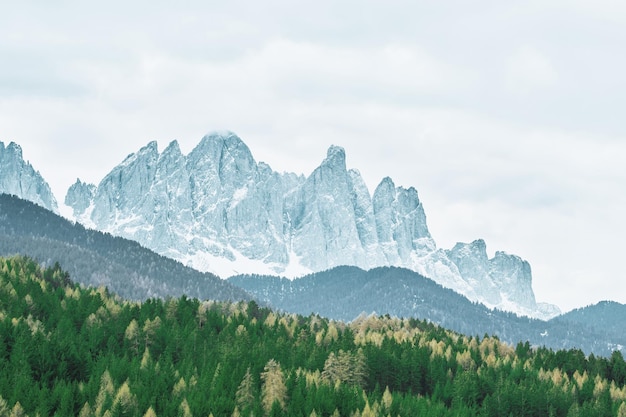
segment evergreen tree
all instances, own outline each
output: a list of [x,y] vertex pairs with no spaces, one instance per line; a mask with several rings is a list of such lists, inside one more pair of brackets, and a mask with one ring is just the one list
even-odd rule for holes
[[276,407],[273,405],[276,403],[282,411],[285,407],[287,398],[287,392],[283,372],[279,363],[273,359],[270,359],[265,366],[260,378],[263,382],[261,393],[262,403],[265,410],[269,416]]
[[0,416],[2,416],[3,417],[8,415],[9,413],[9,408],[7,403],[1,395],[0,396]]
[[236,401],[237,407],[241,410],[247,410],[252,406],[254,402],[256,397],[255,392],[255,384],[250,371],[250,367],[248,367],[244,376],[236,391]]
[[128,340],[133,351],[136,355],[138,353],[139,341],[139,327],[137,321],[133,318],[128,325],[125,331],[124,336]]

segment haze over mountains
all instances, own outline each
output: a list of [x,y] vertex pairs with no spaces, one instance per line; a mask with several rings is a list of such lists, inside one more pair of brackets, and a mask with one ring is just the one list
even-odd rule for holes
[[[65,202],[72,210],[76,220],[89,227],[134,240],[162,255],[170,257],[199,270],[212,272],[224,277],[241,273],[267,274],[296,277],[342,265],[351,265],[366,269],[382,266],[395,266],[409,268],[484,305],[535,317],[548,318],[558,314],[558,307],[535,302],[530,265],[517,256],[498,251],[491,260],[487,255],[485,242],[479,239],[470,243],[459,243],[449,250],[438,248],[428,230],[424,208],[415,188],[396,187],[391,178],[384,178],[371,195],[358,171],[346,168],[346,155],[342,148],[331,145],[324,161],[308,176],[275,172],[265,163],[256,161],[243,141],[230,131],[206,135],[191,153],[184,156],[175,140],[160,154],[155,141],[130,155],[111,171],[97,186],[77,181],[68,191]],[[31,200],[53,211],[58,210],[45,181],[22,159],[20,147],[11,143],[4,154],[8,162],[2,165],[3,191]],[[31,175],[14,175],[15,170]]]

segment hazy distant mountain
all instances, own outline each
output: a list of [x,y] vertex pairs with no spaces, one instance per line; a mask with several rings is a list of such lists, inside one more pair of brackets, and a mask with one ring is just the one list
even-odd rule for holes
[[623,335],[626,321],[626,305],[612,301],[603,301],[596,304],[573,310],[560,316],[555,319],[584,325],[602,332],[617,335]]
[[519,257],[500,252],[488,260],[484,241],[480,240],[467,244],[459,244],[449,251],[438,249],[428,230],[424,208],[414,188],[396,187],[390,178],[383,179],[371,196],[358,170],[347,170],[344,149],[331,145],[323,162],[307,177],[273,171],[267,164],[256,162],[247,146],[232,132],[206,135],[191,153],[184,156],[175,140],[160,154],[155,142],[130,155],[104,178],[97,187],[79,181],[70,188],[65,200],[79,221],[97,229],[135,240],[163,255],[171,257],[200,270],[214,272],[224,277],[240,273],[277,274],[294,277],[343,265],[353,265],[366,269],[382,266],[397,266],[409,268],[433,279],[439,283],[486,305],[538,317],[550,317],[558,314],[558,307],[536,303],[532,289],[530,265]]
[[6,148],[4,143],[0,141],[0,194],[4,193],[14,195],[33,202],[54,212],[58,212],[57,203],[48,184],[42,177],[39,172],[32,167],[30,163],[24,161],[21,147],[12,141]]
[[176,297],[184,294],[201,299],[226,300],[247,300],[251,298],[246,292],[209,273],[202,273],[187,267],[174,260],[157,254],[133,241],[96,231],[85,229],[81,224],[74,224],[39,206],[13,196],[2,194],[0,198],[0,256],[27,255],[44,264],[51,265],[58,261],[74,281],[82,284],[96,286],[104,285],[121,296],[138,300],[150,297]]
[[[586,352],[609,356],[614,349],[621,350],[626,344],[626,334],[611,332],[583,321],[572,322],[559,318],[547,322],[487,308],[483,305],[472,302],[452,290],[444,288],[433,281],[407,269],[391,267],[383,267],[365,271],[356,267],[338,267],[331,270],[312,274],[296,280],[270,276],[244,275],[231,277],[228,281],[243,288],[258,299],[284,311],[306,315],[315,313],[327,318],[349,321],[362,314],[390,315],[400,317],[426,319],[447,328],[469,335],[496,335],[503,341],[513,344],[528,341],[534,345],[544,345],[555,349],[576,348]],[[612,317],[605,317],[602,311],[595,319],[609,321]],[[623,324],[622,320],[612,322]]]

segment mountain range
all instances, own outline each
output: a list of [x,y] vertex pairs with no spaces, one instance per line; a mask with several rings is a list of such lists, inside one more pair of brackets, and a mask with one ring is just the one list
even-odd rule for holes
[[[545,319],[560,313],[556,306],[536,302],[532,287],[532,277],[530,264],[518,256],[499,251],[490,260],[483,240],[457,244],[449,250],[438,248],[428,229],[424,207],[415,188],[396,186],[390,177],[384,178],[371,195],[358,170],[347,169],[345,152],[341,147],[331,146],[321,164],[308,176],[277,172],[265,163],[256,161],[246,144],[232,132],[207,134],[188,155],[183,155],[177,142],[173,141],[161,154],[155,141],[127,157],[96,185],[77,180],[68,190],[64,201],[73,214],[73,219],[88,227],[137,241],[144,246],[193,268],[225,277],[245,273],[278,275],[293,278],[343,265],[350,265],[365,269],[388,266],[408,268],[489,307]],[[23,160],[20,146],[12,142],[5,148],[0,142],[0,192],[14,194],[58,213],[57,203],[44,178]]]
[[[416,189],[396,186],[391,178],[384,178],[371,195],[358,170],[347,168],[345,151],[341,147],[331,146],[321,164],[308,176],[274,171],[268,164],[256,161],[247,145],[231,131],[207,134],[188,155],[184,155],[174,140],[161,153],[154,141],[127,157],[96,185],[77,180],[68,190],[64,201],[73,214],[73,219],[89,227],[134,240],[162,255],[170,257],[196,269],[226,277],[243,273],[268,274],[293,278],[343,265],[350,265],[365,269],[388,266],[408,268],[491,308],[497,308],[539,318],[550,318],[560,313],[556,306],[536,302],[532,287],[532,277],[530,264],[518,256],[499,251],[490,260],[483,240],[457,244],[451,249],[438,248],[428,229],[424,207]],[[54,206],[37,202],[54,211]]]

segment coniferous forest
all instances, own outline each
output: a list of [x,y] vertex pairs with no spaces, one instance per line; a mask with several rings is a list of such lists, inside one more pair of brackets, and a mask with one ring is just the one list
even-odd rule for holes
[[103,288],[86,288],[76,285],[58,265],[45,269],[26,257],[0,259],[0,416],[350,416],[626,416],[626,363],[618,351],[608,358],[586,355],[580,350],[557,351],[532,347],[526,342],[513,347],[487,335],[464,336],[414,318],[362,317],[348,324],[311,316],[279,314],[250,301],[235,303],[203,301],[189,298],[151,299],[141,302],[123,300]]

